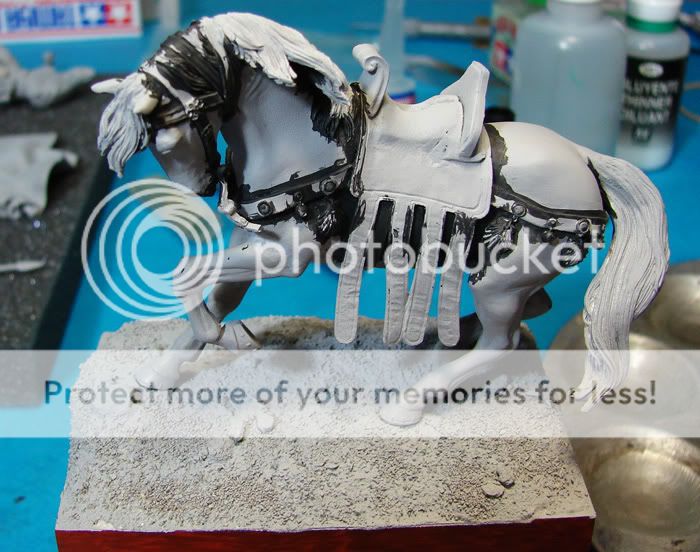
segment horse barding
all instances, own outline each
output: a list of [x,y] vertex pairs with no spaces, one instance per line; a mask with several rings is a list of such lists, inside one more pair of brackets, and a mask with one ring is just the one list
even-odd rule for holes
[[[588,360],[580,395],[589,395],[594,380],[600,393],[620,383],[626,374],[629,323],[646,308],[660,286],[669,261],[665,213],[658,191],[643,173],[629,163],[585,149],[544,128],[521,123],[483,124],[488,70],[474,62],[461,79],[433,98],[414,106],[398,105],[386,96],[389,67],[372,46],[360,44],[353,52],[364,70],[359,82],[350,85],[340,69],[296,31],[255,15],[231,13],[200,20],[170,38],[133,75],[95,85],[95,91],[115,94],[101,118],[99,147],[117,173],[134,153],[148,146],[171,179],[202,195],[220,191],[219,208],[240,227],[234,232],[222,266],[212,267],[206,279],[181,285],[174,279],[188,310],[191,327],[177,339],[161,364],[142,376],[142,382],[162,388],[177,384],[180,364],[195,358],[207,342],[233,349],[255,346],[255,338],[240,321],[220,322],[239,305],[250,283],[257,277],[299,276],[314,257],[288,259],[274,274],[260,274],[258,250],[274,243],[277,252],[293,253],[291,234],[306,244],[324,247],[335,240],[347,240],[337,294],[335,332],[340,342],[352,342],[356,334],[360,285],[369,243],[381,242],[386,273],[385,342],[418,345],[423,339],[437,275],[439,271],[438,336],[447,347],[455,345],[459,337],[459,305],[465,271],[483,330],[474,350],[423,377],[414,388],[450,389],[516,346],[520,323],[532,302],[548,306],[543,286],[565,269],[581,261],[589,247],[599,247],[610,216],[615,226],[609,254],[587,290],[584,315]],[[423,405],[396,404],[384,409],[383,419],[402,426],[416,423],[422,415]],[[229,148],[222,167],[215,141],[220,132]],[[482,264],[473,262],[476,250],[488,252]],[[214,284],[208,303],[203,302],[203,287]],[[534,246],[541,262],[526,262]],[[409,287],[408,268],[416,267]]]

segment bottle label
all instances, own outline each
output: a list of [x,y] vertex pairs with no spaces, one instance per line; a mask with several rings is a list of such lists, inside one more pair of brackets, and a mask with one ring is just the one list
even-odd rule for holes
[[667,134],[670,138],[675,127],[681,96],[686,63],[686,58],[666,61],[654,61],[632,57],[627,57],[627,64],[624,100],[622,114],[622,133],[626,134],[634,143],[647,144],[655,134]]

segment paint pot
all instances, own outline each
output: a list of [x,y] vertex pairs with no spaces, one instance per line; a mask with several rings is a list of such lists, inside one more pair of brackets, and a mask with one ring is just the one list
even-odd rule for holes
[[[597,514],[593,539],[596,549],[602,552],[664,552],[695,551],[700,549],[700,451],[697,440],[689,440],[660,435],[653,438],[606,439],[572,439],[574,452]],[[640,428],[640,433],[647,434],[646,430]]]

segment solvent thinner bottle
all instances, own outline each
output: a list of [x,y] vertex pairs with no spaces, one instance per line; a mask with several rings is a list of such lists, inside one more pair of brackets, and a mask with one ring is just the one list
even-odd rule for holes
[[629,0],[627,23],[627,67],[621,129],[616,154],[643,169],[650,170],[660,168],[669,162],[673,152],[675,128],[683,85],[686,64],[690,49],[689,36],[677,26],[682,0]]

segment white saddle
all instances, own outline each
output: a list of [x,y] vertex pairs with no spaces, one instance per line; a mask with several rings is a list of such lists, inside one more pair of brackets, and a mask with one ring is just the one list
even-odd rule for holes
[[[371,45],[359,45],[352,51],[365,70],[359,82],[367,98],[367,132],[355,169],[358,185],[352,187],[359,197],[359,222],[349,238],[349,246],[363,258],[381,202],[392,202],[391,233],[393,243],[402,244],[416,212],[424,209],[421,245],[414,279],[409,293],[407,271],[387,271],[387,290],[384,339],[388,344],[401,340],[413,346],[423,340],[435,280],[435,270],[439,256],[435,245],[442,240],[443,229],[451,235],[449,248],[456,260],[470,244],[474,223],[489,211],[491,199],[492,167],[490,160],[490,142],[483,128],[485,93],[489,72],[479,63],[472,64],[463,77],[439,95],[419,104],[407,105],[394,102],[386,95],[389,73],[388,64]],[[363,264],[353,255],[346,255],[337,295],[335,331],[338,340],[346,343],[355,339]],[[445,345],[455,345],[459,337],[459,302],[463,274],[459,263],[455,262],[441,276],[438,323],[438,335]],[[390,249],[390,262],[395,267],[401,264],[406,252],[399,248]]]
[[[447,122],[440,116],[445,115],[453,121],[460,121],[459,134],[451,136],[453,140],[457,140],[457,144],[445,154],[449,157],[466,161],[480,161],[479,156],[474,154],[482,132],[489,75],[488,69],[478,62],[472,62],[461,78],[443,90],[439,96],[412,107],[414,111],[429,112],[423,120],[414,124],[413,133],[417,140],[440,139],[447,128],[453,129],[453,122]],[[368,105],[368,114],[371,120],[380,112],[383,106],[395,104],[387,94],[390,71],[388,64],[372,44],[359,44],[353,50],[353,54],[363,68],[359,83],[366,96]]]

